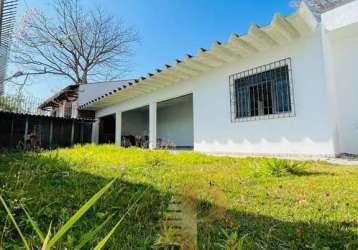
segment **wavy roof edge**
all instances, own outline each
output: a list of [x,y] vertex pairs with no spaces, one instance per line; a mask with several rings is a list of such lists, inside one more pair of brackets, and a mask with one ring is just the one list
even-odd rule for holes
[[[207,71],[221,66],[234,60],[247,57],[255,53],[260,52],[281,44],[282,42],[286,43],[306,34],[314,31],[317,26],[318,21],[305,2],[302,2],[299,8],[293,13],[285,17],[278,13],[274,15],[269,25],[262,27],[252,24],[247,34],[240,36],[233,32],[226,43],[222,43],[217,41],[213,43],[210,49],[206,49],[200,48],[195,56],[187,54],[184,59],[176,59],[172,65],[166,65],[161,69],[156,69],[154,73],[148,73],[148,74],[128,83],[128,84],[113,90],[103,95],[93,99],[82,105],[78,108],[93,110],[109,106],[116,103],[141,95],[155,91],[156,89],[184,81],[202,74]],[[141,90],[134,88],[138,86],[142,86]]]

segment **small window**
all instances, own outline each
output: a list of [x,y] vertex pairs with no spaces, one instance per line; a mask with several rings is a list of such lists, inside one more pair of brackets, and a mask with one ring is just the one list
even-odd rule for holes
[[290,59],[286,59],[266,65],[230,76],[231,105],[232,121],[238,121],[251,120],[259,118],[272,118],[293,115],[293,91],[291,81],[291,70]]

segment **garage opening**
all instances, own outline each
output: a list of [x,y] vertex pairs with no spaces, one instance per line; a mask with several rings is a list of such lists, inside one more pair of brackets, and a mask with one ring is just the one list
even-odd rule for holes
[[149,148],[149,106],[144,106],[139,108],[127,111],[122,113],[122,129],[121,134],[122,136],[121,141],[121,145],[125,147],[136,146],[134,147]]
[[167,149],[188,150],[192,150],[194,145],[193,126],[193,98],[192,94],[183,96],[164,101],[157,104],[157,147]]
[[114,144],[115,142],[115,127],[116,120],[115,115],[111,115],[103,117],[100,118],[99,137],[99,144]]

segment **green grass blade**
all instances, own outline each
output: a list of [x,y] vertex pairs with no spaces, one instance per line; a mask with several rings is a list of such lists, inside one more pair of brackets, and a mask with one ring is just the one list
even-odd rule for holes
[[38,225],[32,218],[25,207],[24,206],[22,207],[26,215],[32,226],[34,230],[37,234],[41,241],[43,243],[45,239],[45,237],[41,231]]
[[49,249],[48,245],[51,235],[51,225],[52,225],[51,223],[47,234],[45,240],[44,238],[43,244],[41,250],[49,250],[50,248]]
[[6,211],[11,220],[19,234],[22,240],[24,245],[27,250],[30,250],[30,248],[25,238],[16,222],[12,214],[5,201],[0,194],[0,200]]
[[108,191],[108,190],[116,180],[116,178],[109,183],[105,186],[93,196],[67,221],[53,237],[50,241],[49,243],[49,247],[51,247],[70,229],[97,201],[102,195]]
[[100,250],[102,249],[113,234],[122,222],[126,216],[130,212],[143,196],[144,194],[148,189],[146,189],[131,206],[132,207],[128,208],[126,212],[125,212],[117,223],[111,230],[97,245],[93,250]]
[[105,238],[102,239],[97,245],[94,249],[94,250],[98,250],[102,249],[109,239],[111,237],[118,227],[122,222],[127,214],[126,212],[117,223],[105,237]]
[[114,215],[110,215],[105,221],[93,230],[92,230],[87,233],[82,237],[81,238],[80,242],[75,248],[76,250],[80,250],[81,249],[89,242],[94,239],[94,238],[105,226],[110,220],[113,216]]

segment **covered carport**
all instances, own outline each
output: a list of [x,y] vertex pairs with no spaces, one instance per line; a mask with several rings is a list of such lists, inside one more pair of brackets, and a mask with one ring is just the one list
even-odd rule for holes
[[116,125],[115,140],[117,145],[128,147],[133,146],[153,149],[158,148],[176,150],[192,150],[194,146],[193,103],[193,95],[189,94],[157,102],[153,102],[147,105],[128,110],[116,112],[116,121],[112,123]]

